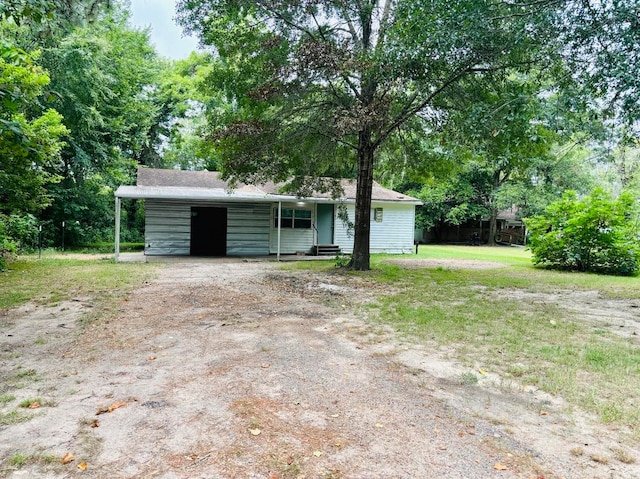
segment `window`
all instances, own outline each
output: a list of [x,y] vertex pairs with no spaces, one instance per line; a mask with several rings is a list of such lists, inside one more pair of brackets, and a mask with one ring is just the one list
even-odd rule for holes
[[374,211],[374,221],[377,222],[382,222],[383,220],[383,208],[375,208]]
[[[312,211],[305,209],[282,208],[281,228],[304,229],[310,229],[311,225]],[[274,208],[274,227],[278,228],[278,208]]]

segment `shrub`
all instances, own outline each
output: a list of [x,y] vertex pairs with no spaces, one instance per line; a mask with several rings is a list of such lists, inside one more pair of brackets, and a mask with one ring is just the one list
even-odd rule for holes
[[8,262],[17,254],[24,251],[28,251],[37,245],[38,232],[37,219],[32,215],[28,214],[18,215],[19,214],[6,215],[0,214],[0,270],[6,269]]
[[614,200],[603,189],[597,189],[591,195],[579,200],[575,192],[566,192],[562,199],[549,205],[544,214],[524,220],[530,232],[529,246],[533,254],[533,263],[557,269],[595,272],[604,274],[635,275],[640,271],[640,237],[636,212],[638,207],[631,195],[625,194]]

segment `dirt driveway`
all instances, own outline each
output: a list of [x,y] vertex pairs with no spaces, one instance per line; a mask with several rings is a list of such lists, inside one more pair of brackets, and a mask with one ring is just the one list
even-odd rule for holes
[[[9,405],[4,405],[5,422],[0,424],[0,478],[266,478],[639,478],[637,464],[594,462],[594,454],[609,447],[612,439],[585,418],[563,415],[554,400],[533,392],[523,397],[476,385],[465,385],[456,379],[456,367],[432,352],[403,343],[391,333],[365,322],[354,307],[377,294],[363,281],[342,275],[282,270],[272,262],[219,260],[169,263],[160,267],[159,276],[123,300],[114,319],[102,319],[81,327],[77,321],[91,308],[91,298],[81,298],[50,308],[22,307],[1,319],[3,336],[0,340],[4,394],[11,393],[20,401],[38,397],[42,403],[7,421]],[[540,415],[540,403],[551,413]],[[580,447],[588,454],[571,454]],[[59,462],[69,452],[67,465]]]

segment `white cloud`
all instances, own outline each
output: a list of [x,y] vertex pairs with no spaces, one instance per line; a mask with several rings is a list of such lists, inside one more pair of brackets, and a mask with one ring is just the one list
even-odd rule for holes
[[186,58],[191,52],[197,49],[198,43],[196,38],[184,36],[181,27],[177,25],[174,19],[175,15],[175,0],[131,0],[131,4],[132,14],[131,23],[136,26],[141,27],[150,27],[150,37],[152,42],[155,46],[158,53],[162,56],[174,59]]

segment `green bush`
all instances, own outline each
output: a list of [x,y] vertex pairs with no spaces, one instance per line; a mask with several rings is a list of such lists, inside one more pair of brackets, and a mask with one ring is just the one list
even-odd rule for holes
[[533,253],[533,263],[557,269],[594,272],[603,274],[634,275],[640,271],[640,230],[638,226],[637,204],[631,195],[625,194],[614,200],[603,189],[597,189],[591,195],[579,200],[575,192],[566,192],[562,199],[551,204],[542,215],[526,219],[526,224],[529,230],[529,247]]
[[16,255],[21,252],[28,251],[37,245],[38,231],[37,219],[32,215],[28,214],[17,215],[17,214],[8,215],[0,214],[0,270],[6,269],[8,262]]

